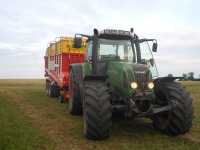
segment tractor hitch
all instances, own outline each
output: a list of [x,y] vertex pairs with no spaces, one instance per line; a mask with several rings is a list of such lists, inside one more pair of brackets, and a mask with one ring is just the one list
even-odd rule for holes
[[169,111],[175,108],[177,105],[174,101],[172,104],[172,102],[167,105],[163,106],[152,104],[149,103],[149,106],[147,110],[147,107],[145,112],[144,109],[142,109],[139,107],[138,106],[134,100],[132,99],[130,99],[130,104],[131,102],[130,108],[131,106],[130,110],[135,114],[136,114],[137,117],[147,117],[155,115],[161,113]]

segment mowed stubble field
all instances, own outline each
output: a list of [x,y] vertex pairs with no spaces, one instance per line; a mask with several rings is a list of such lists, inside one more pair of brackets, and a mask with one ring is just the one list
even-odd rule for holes
[[151,121],[146,119],[137,119],[133,120],[115,119],[113,122],[111,137],[109,139],[102,141],[92,141],[85,139],[82,133],[83,127],[82,116],[71,116],[67,110],[67,104],[59,104],[56,99],[45,96],[44,89],[44,80],[0,80],[0,150],[71,150],[69,149],[76,150],[130,150],[134,149],[147,150],[158,150],[162,149],[171,150],[196,150],[200,149],[200,82],[185,82],[183,83],[186,87],[188,91],[190,91],[194,100],[193,104],[194,108],[194,116],[193,127],[189,133],[176,137],[171,137],[154,130],[151,124]]

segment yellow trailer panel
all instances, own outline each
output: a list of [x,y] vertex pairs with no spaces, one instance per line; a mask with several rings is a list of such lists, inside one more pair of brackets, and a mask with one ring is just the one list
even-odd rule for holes
[[61,38],[57,38],[56,42],[51,42],[49,45],[49,46],[46,51],[47,51],[46,54],[48,56],[53,56],[58,55],[64,53],[79,53],[84,54],[86,49],[86,39],[83,38],[82,41],[82,47],[80,48],[73,48],[74,40],[74,38],[70,37],[59,37]]

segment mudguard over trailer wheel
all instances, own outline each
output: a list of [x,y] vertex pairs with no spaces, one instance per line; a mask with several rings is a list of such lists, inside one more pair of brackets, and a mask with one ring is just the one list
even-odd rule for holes
[[104,82],[94,81],[90,81],[92,82],[86,82],[85,85],[84,101],[83,105],[84,121],[84,134],[88,139],[97,140],[105,139],[105,138],[109,137],[111,125],[112,123],[111,119],[112,115],[112,112],[110,100],[110,95],[107,87]]
[[160,114],[154,117],[153,120],[153,124],[155,128],[161,131],[170,135],[175,135],[184,134],[184,133],[189,131],[189,130],[192,126],[193,109],[192,104],[192,99],[190,95],[189,94],[180,83],[174,82],[166,82],[166,83],[159,84],[155,90],[156,95],[158,99],[158,104],[163,105],[167,104],[168,103],[172,103],[176,105],[171,111],[166,113]]
[[69,89],[70,95],[69,104],[68,108],[70,113],[73,115],[81,115],[82,113],[82,107],[81,94],[79,80],[76,76],[80,74],[75,74],[71,69],[70,74],[70,80]]

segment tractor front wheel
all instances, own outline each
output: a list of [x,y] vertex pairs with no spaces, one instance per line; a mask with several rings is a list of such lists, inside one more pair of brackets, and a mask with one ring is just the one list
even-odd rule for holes
[[153,124],[155,128],[161,131],[170,135],[175,135],[184,134],[184,133],[189,131],[189,130],[192,126],[193,110],[192,103],[192,99],[190,95],[189,94],[180,83],[174,82],[166,82],[168,83],[163,83],[158,85],[155,88],[155,93],[157,97],[157,104],[162,105],[171,104],[175,104],[175,107],[170,111],[165,113],[159,114],[153,117]]
[[88,139],[97,140],[104,139],[108,137],[109,137],[111,125],[112,123],[111,119],[112,115],[112,111],[111,107],[110,96],[108,88],[105,84],[104,82],[96,81],[86,82],[85,84],[84,101],[83,105],[84,121],[84,134]]

